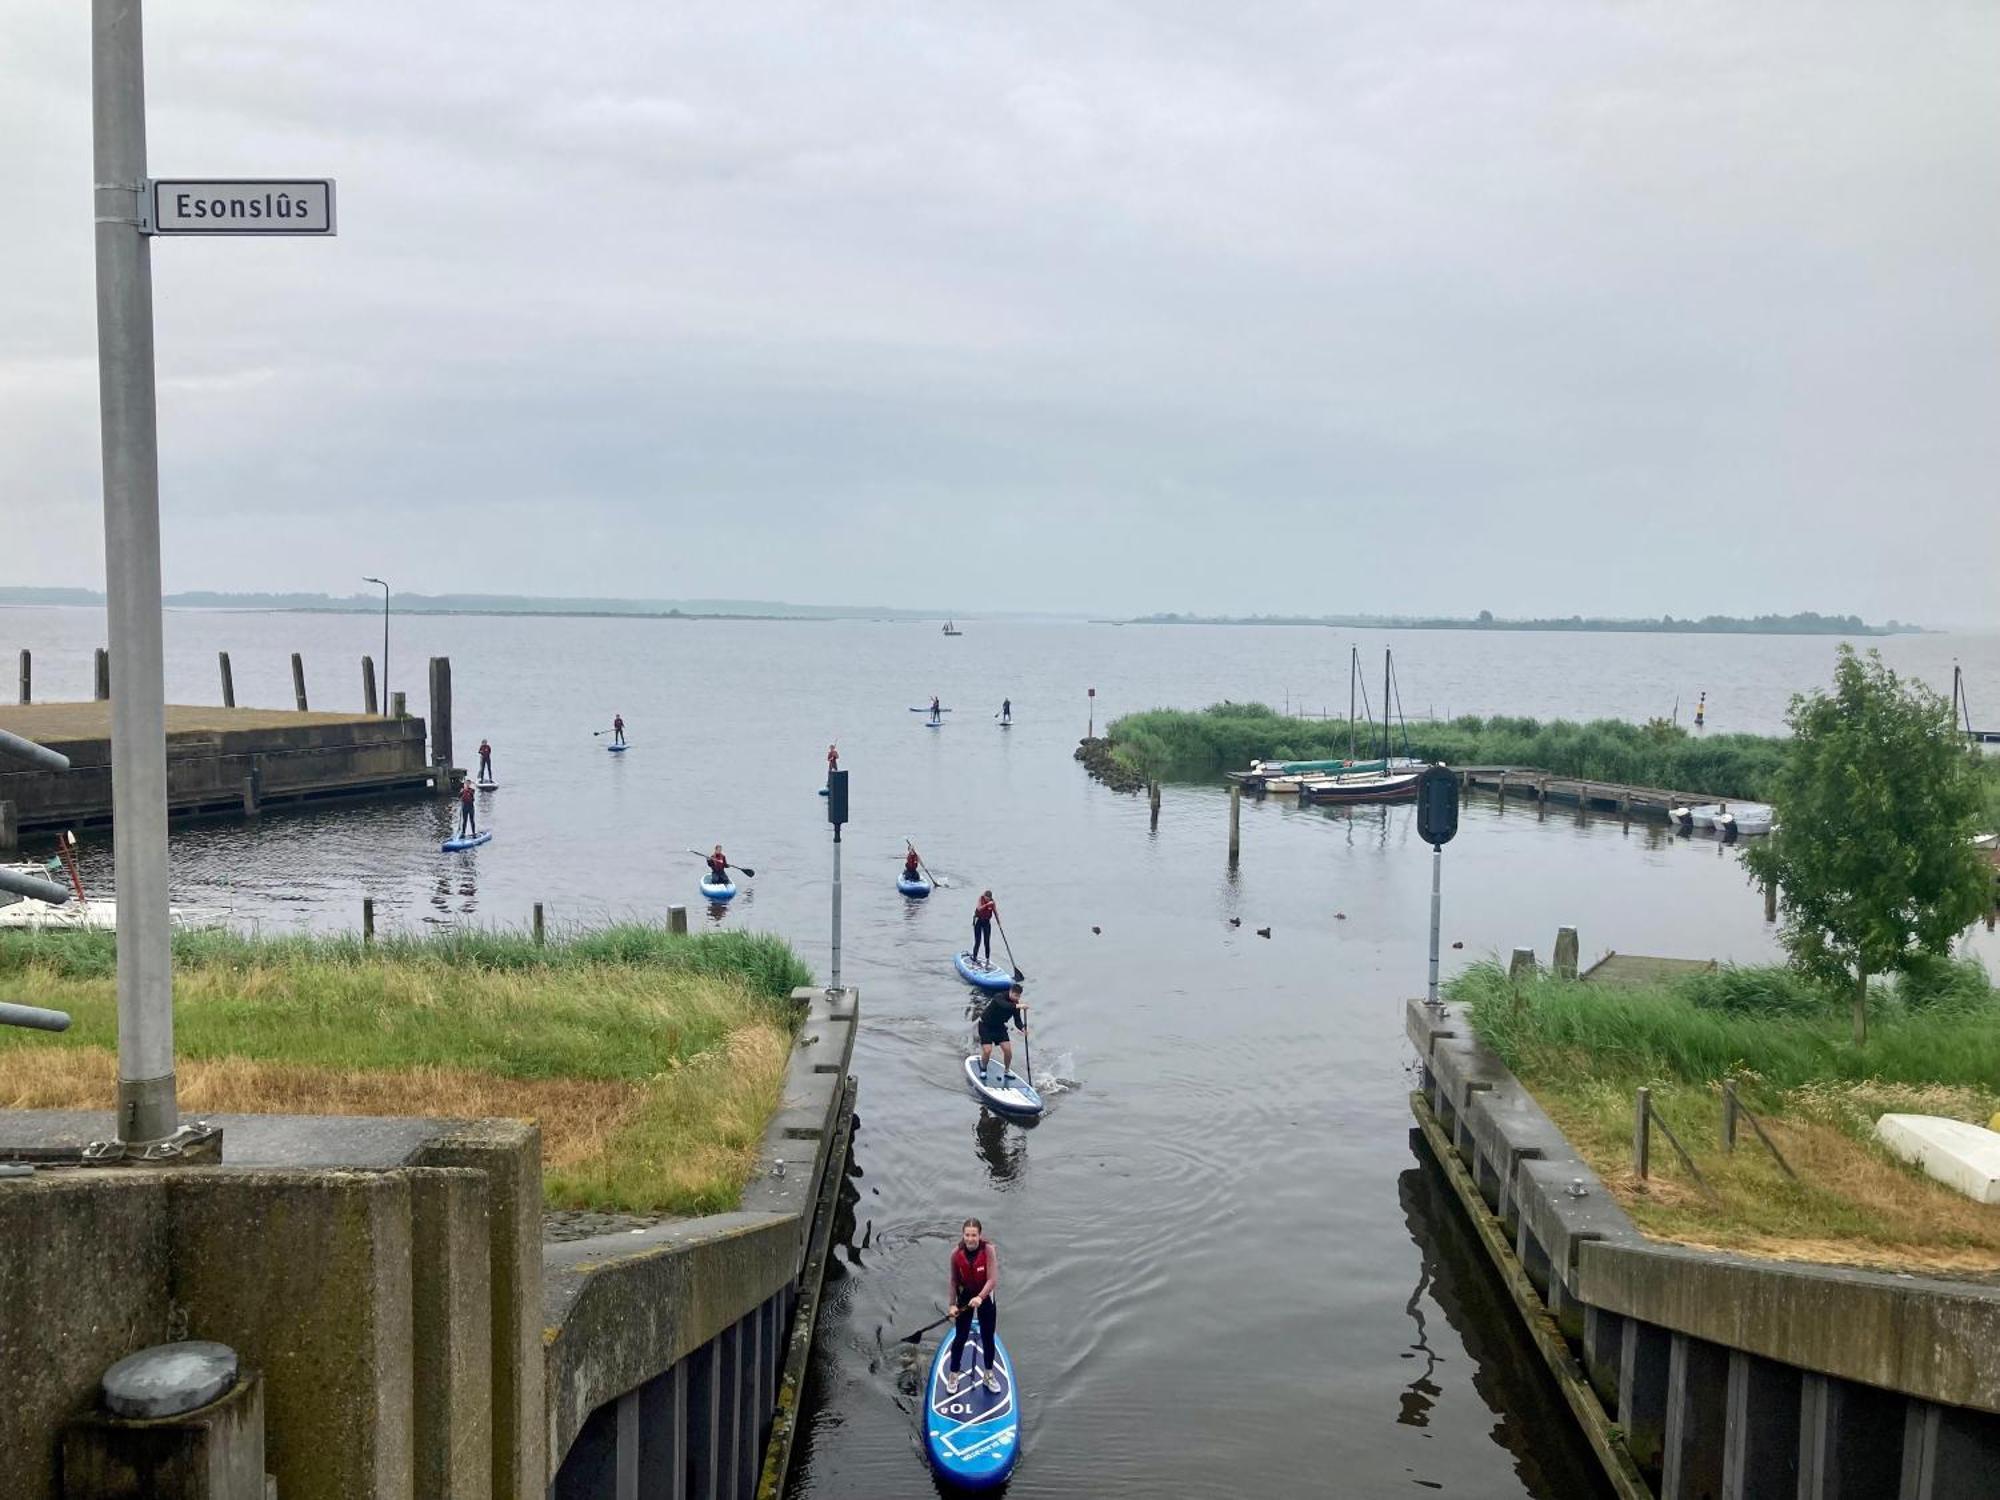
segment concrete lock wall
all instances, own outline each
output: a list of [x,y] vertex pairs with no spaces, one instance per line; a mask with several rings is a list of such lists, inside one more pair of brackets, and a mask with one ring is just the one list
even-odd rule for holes
[[782,1107],[765,1132],[755,1173],[737,1211],[547,1247],[543,1315],[548,1332],[547,1417],[553,1500],[621,1500],[640,1495],[742,1500],[782,1488],[798,1389],[802,1385],[836,1194],[848,1152],[854,1091],[848,1076],[858,1010],[856,992],[795,991],[806,1014],[791,1055]]
[[[230,1345],[263,1379],[266,1463],[284,1500],[509,1500],[630,1495],[634,1475],[673,1473],[678,1486],[645,1493],[750,1497],[774,1460],[782,1470],[852,1117],[851,1061],[857,996],[798,992],[804,1013],[782,1100],[739,1210],[599,1239],[545,1246],[538,1133],[523,1122],[222,1115],[223,1164],[169,1169],[66,1166],[0,1182],[0,1500],[53,1500],[60,1494],[57,1455],[64,1424],[92,1409],[101,1373],[122,1356],[167,1339],[210,1338]],[[108,1112],[28,1111],[0,1114],[0,1145],[49,1156],[114,1134]]]
[[1421,1140],[1450,1183],[1620,1496],[1928,1500],[2000,1495],[2000,1287],[1768,1261],[1647,1241],[1512,1073],[1448,1009],[1410,1001],[1405,1026],[1423,1061],[1421,1090],[1411,1098]]

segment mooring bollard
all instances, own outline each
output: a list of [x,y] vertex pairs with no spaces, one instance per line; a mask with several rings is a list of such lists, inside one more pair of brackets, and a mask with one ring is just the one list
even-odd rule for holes
[[1518,947],[1513,950],[1508,973],[1510,982],[1517,986],[1536,977],[1537,967],[1535,952],[1531,947]]
[[1575,981],[1578,971],[1579,943],[1577,929],[1573,926],[1563,926],[1558,929],[1554,947],[1553,966],[1556,977]]
[[544,905],[540,901],[533,904],[532,917],[533,940],[538,948],[545,945],[545,928]]
[[30,649],[24,648],[19,651],[19,704],[26,705],[32,701],[32,657]]
[[1240,817],[1242,790],[1240,783],[1231,783],[1229,801],[1228,862],[1231,869],[1238,865],[1240,853]]
[[449,657],[439,656],[430,658],[429,673],[431,762],[435,765],[448,767],[454,764],[453,744],[451,666]]
[[364,945],[372,945],[375,937],[375,906],[373,897],[364,897],[362,903],[362,938]]
[[233,675],[229,653],[225,651],[218,651],[218,660],[223,707],[228,708],[235,708],[235,697],[233,685]]
[[308,712],[308,703],[302,658],[301,653],[291,653],[291,666],[297,711]]
[[403,690],[397,690],[392,695],[391,702],[393,715],[396,719],[401,720],[407,717],[406,694]]
[[668,929],[671,934],[685,935],[688,931],[687,922],[687,908],[683,905],[671,905],[668,909]]
[[108,701],[110,697],[110,661],[108,649],[103,646],[96,649],[94,663],[94,698],[99,701]]
[[364,712],[370,716],[378,716],[378,696],[375,667],[372,657],[364,654],[361,659],[364,705]]

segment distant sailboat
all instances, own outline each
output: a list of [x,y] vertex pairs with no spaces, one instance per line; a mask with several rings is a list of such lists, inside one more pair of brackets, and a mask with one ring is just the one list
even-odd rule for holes
[[953,621],[947,620],[943,627],[943,635],[951,637],[960,636],[964,633],[956,627]]

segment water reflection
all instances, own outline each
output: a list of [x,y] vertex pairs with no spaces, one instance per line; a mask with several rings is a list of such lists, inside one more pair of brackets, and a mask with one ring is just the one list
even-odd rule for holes
[[1036,1121],[1011,1122],[982,1106],[975,1124],[975,1147],[991,1181],[1003,1190],[1024,1181],[1028,1162],[1026,1132]]
[[1424,1312],[1426,1301],[1440,1311],[1474,1365],[1472,1386],[1494,1417],[1488,1437],[1511,1456],[1515,1473],[1530,1494],[1568,1499],[1612,1494],[1598,1466],[1576,1432],[1571,1415],[1488,1264],[1442,1174],[1426,1158],[1420,1137],[1411,1131],[1412,1149],[1421,1161],[1397,1177],[1405,1229],[1420,1255],[1419,1277],[1406,1307],[1416,1328],[1416,1340],[1405,1356],[1425,1363],[1400,1394],[1398,1423],[1426,1427],[1444,1392],[1433,1378],[1445,1358],[1431,1350]]

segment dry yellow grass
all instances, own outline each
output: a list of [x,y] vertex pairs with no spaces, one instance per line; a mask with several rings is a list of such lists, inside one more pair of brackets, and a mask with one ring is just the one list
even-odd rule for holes
[[1631,1099],[1597,1084],[1570,1090],[1543,1079],[1532,1084],[1536,1097],[1644,1232],[1679,1243],[1800,1261],[1925,1271],[1984,1278],[2000,1274],[2000,1207],[1978,1204],[1900,1164],[1866,1136],[1868,1124],[1890,1108],[1970,1118],[1988,1096],[1975,1089],[1824,1083],[1778,1095],[1777,1110],[1758,1116],[1800,1179],[1787,1179],[1744,1123],[1734,1154],[1722,1150],[1717,1093],[1685,1086],[1655,1085],[1655,1103],[1721,1202],[1713,1202],[1696,1186],[1663,1136],[1655,1132],[1650,1179],[1638,1180],[1631,1164]]

